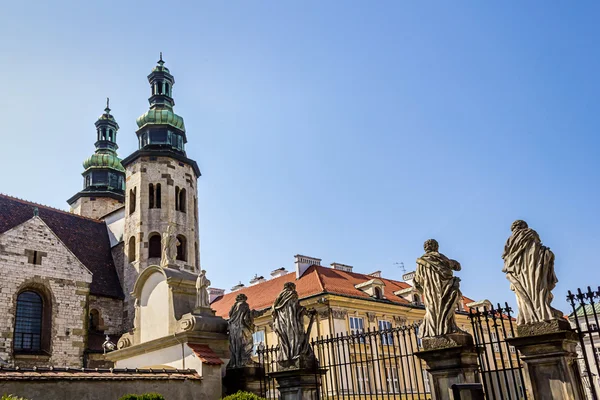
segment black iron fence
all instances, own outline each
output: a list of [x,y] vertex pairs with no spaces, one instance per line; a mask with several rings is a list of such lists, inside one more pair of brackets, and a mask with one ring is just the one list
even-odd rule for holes
[[600,313],[600,287],[595,291],[588,286],[586,292],[578,288],[575,295],[569,290],[567,298],[572,307],[572,312],[569,317],[569,322],[574,326],[579,337],[579,345],[577,350],[579,357],[579,367],[587,397],[593,400],[597,400],[600,393],[600,384],[599,380],[600,370],[600,334],[599,330],[600,322],[598,316]]
[[[378,399],[411,399],[420,400],[431,399],[429,377],[425,370],[424,364],[413,354],[419,350],[421,342],[418,337],[418,325],[409,325],[395,328],[354,332],[321,337],[311,342],[314,353],[319,362],[319,367],[326,370],[325,374],[314,379],[320,379],[319,399],[342,399],[367,398],[371,400]],[[277,370],[277,347],[273,346],[268,348],[260,348],[257,352],[259,362],[265,369],[265,376],[261,384],[261,390],[264,397],[273,399],[278,396],[276,383],[268,374]]]
[[524,383],[523,367],[517,351],[505,340],[516,336],[513,324],[512,310],[506,302],[503,308],[499,303],[497,308],[470,309],[469,316],[473,331],[473,335],[478,351],[480,373],[487,399],[493,400],[497,399],[502,400],[526,399],[527,395]]

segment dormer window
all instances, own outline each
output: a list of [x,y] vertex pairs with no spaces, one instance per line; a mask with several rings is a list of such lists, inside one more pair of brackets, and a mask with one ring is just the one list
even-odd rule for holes
[[383,297],[385,283],[381,279],[375,278],[368,281],[355,285],[355,288],[360,290],[367,294],[371,297],[378,299],[384,299],[384,295]]

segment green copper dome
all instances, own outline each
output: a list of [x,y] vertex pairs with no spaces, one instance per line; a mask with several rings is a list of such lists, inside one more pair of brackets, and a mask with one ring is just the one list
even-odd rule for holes
[[141,116],[137,118],[136,122],[139,128],[141,128],[147,124],[160,125],[169,125],[174,127],[180,130],[185,132],[185,128],[184,121],[182,117],[176,114],[172,110],[166,109],[150,109]]
[[84,161],[83,165],[86,170],[90,168],[108,168],[116,170],[121,172],[125,172],[120,160],[117,156],[113,154],[101,153],[96,153],[91,156]]

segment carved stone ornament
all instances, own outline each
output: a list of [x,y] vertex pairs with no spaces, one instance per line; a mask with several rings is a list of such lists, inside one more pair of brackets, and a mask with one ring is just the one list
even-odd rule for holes
[[318,309],[318,313],[319,319],[323,320],[328,319],[331,313],[329,308],[325,308],[327,309],[319,310]]
[[399,316],[394,316],[393,319],[395,322],[397,326],[402,326],[406,325],[407,319],[407,318]]
[[376,318],[376,314],[372,312],[368,312],[366,313],[368,318],[369,322],[375,322]]
[[347,314],[347,310],[339,309],[331,309],[331,313],[334,319],[346,319],[348,312]]
[[558,281],[554,269],[554,255],[550,248],[543,245],[537,232],[529,227],[525,221],[517,220],[511,226],[512,233],[506,243],[502,257],[504,261],[503,271],[510,282],[510,289],[515,292],[519,311],[517,319],[518,325],[535,323],[558,319],[562,319],[563,313],[550,306],[553,298],[552,291]]
[[182,331],[190,331],[194,329],[195,322],[195,318],[184,318],[179,321],[180,329]]
[[117,348],[119,349],[123,349],[131,346],[131,341],[129,337],[122,336],[118,341],[117,344]]
[[455,310],[459,300],[463,298],[460,289],[460,279],[453,276],[453,271],[461,271],[461,265],[456,261],[448,258],[439,251],[438,241],[429,238],[424,244],[425,253],[417,261],[417,266],[414,279],[414,286],[423,296],[426,313],[420,328],[420,333],[423,338],[440,336],[460,331],[455,320]]

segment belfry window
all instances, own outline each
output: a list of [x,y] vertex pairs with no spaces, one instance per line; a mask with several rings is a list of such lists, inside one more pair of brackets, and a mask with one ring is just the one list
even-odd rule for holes
[[170,95],[169,92],[169,83],[165,82],[165,92],[164,94],[168,96]]
[[130,263],[135,261],[136,259],[136,241],[134,236],[131,236],[129,240],[128,247],[128,260]]
[[183,212],[184,214],[186,211],[186,190],[182,188],[179,193],[179,211]]
[[38,352],[42,350],[42,332],[44,317],[44,303],[42,297],[37,293],[33,291],[24,291],[18,295],[15,320],[14,341],[14,352]]
[[177,247],[177,254],[176,259],[182,261],[187,261],[187,241],[184,235],[178,235],[177,238],[179,242],[178,246]]
[[155,232],[150,234],[148,246],[149,252],[148,257],[151,258],[160,258],[161,256],[161,235]]
[[156,184],[155,189],[155,208],[161,208],[161,186],[160,184]]
[[154,186],[151,182],[149,185],[149,193],[148,197],[149,201],[149,207],[150,209],[154,208],[155,193]]
[[133,214],[135,212],[136,206],[136,189],[138,188],[134,188],[130,190],[129,195],[129,214]]

